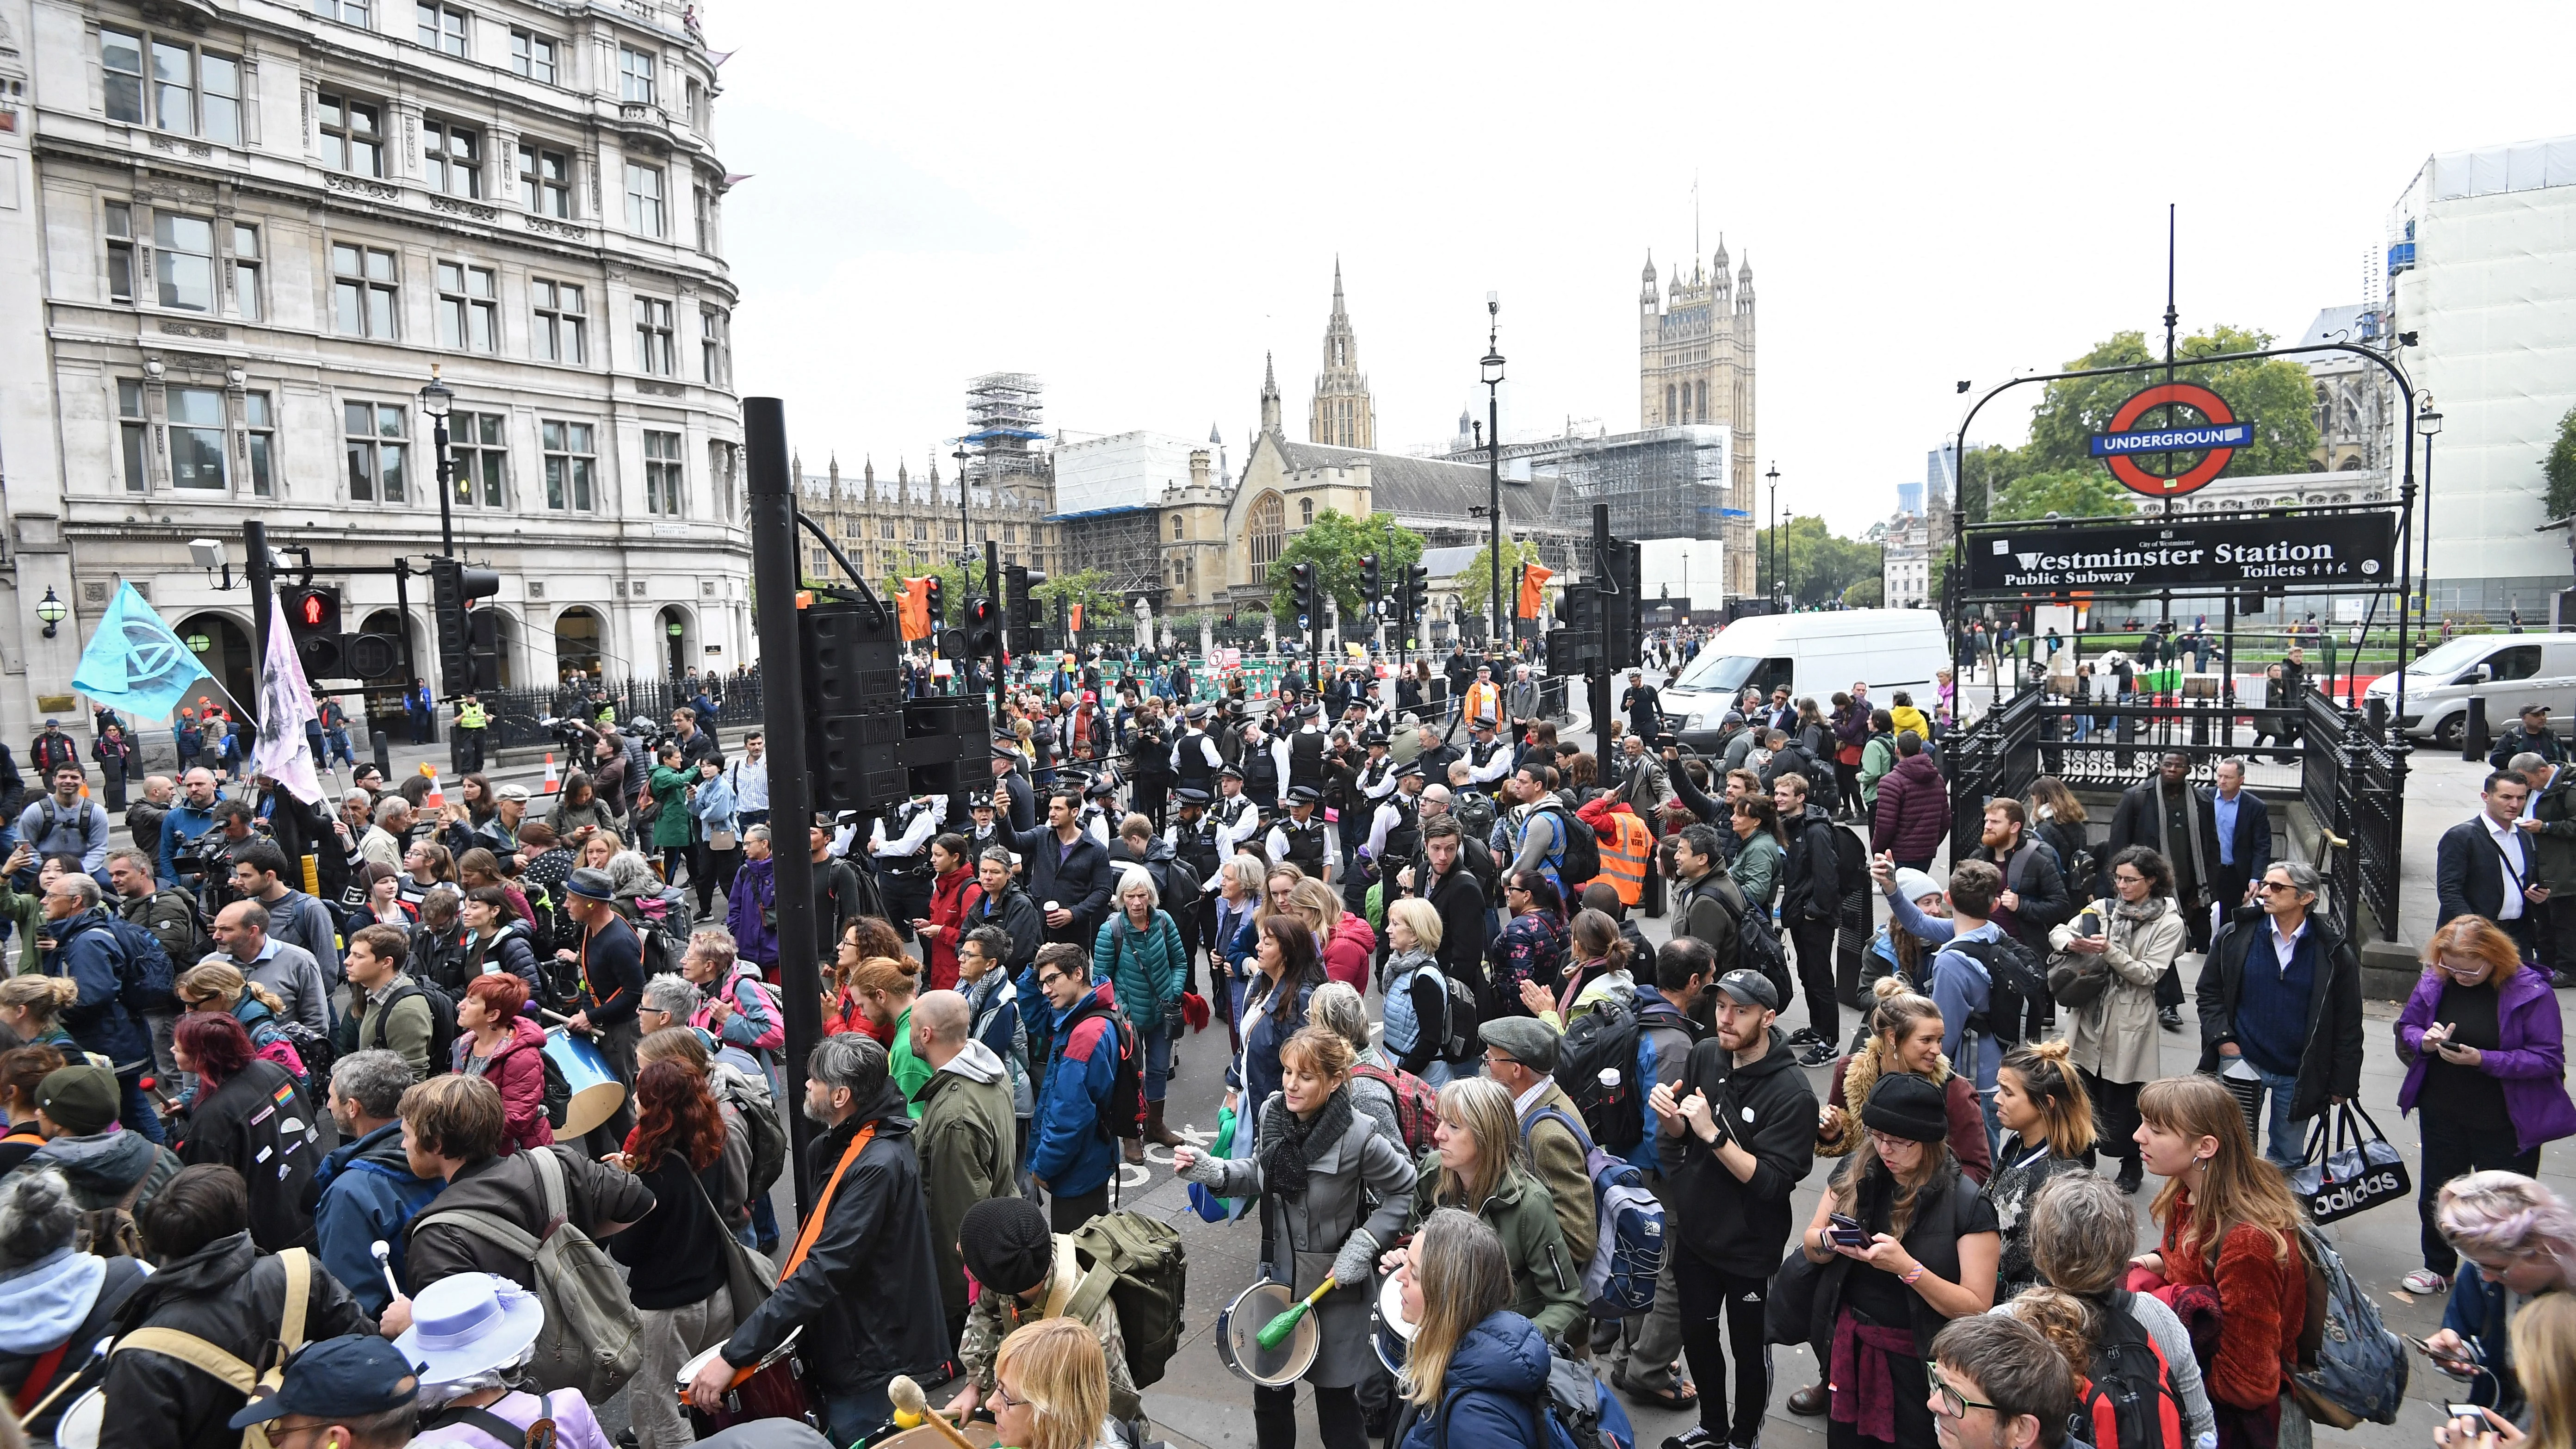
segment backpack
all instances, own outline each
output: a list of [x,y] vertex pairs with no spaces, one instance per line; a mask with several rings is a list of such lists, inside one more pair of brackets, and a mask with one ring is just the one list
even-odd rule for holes
[[1598,834],[1591,826],[1560,806],[1543,807],[1543,812],[1553,814],[1563,837],[1559,870],[1562,883],[1570,893],[1600,874],[1600,856]]
[[1444,1061],[1454,1064],[1475,1059],[1481,1051],[1480,1017],[1473,986],[1459,975],[1442,971],[1445,987],[1447,1019],[1441,1054]]
[[649,917],[645,917],[633,923],[638,936],[643,970],[648,980],[657,975],[678,974],[683,953],[664,923]]
[[[1789,1001],[1794,993],[1786,952],[1769,911],[1747,902],[1743,911],[1733,915],[1738,941],[1738,959],[1735,969],[1754,969],[1771,982],[1783,1003]],[[1723,897],[1718,897],[1721,908],[1727,908]]]
[[1462,829],[1469,838],[1481,844],[1489,840],[1497,816],[1490,798],[1478,790],[1471,788],[1454,795],[1451,812],[1458,817]]
[[788,1138],[774,1108],[751,1099],[730,1083],[723,1095],[745,1123],[751,1150],[749,1181],[753,1195],[766,1194],[781,1176],[788,1153]]
[[1067,1315],[1087,1322],[1105,1296],[1115,1306],[1125,1357],[1133,1383],[1139,1390],[1159,1381],[1179,1345],[1186,1294],[1186,1250],[1179,1231],[1167,1223],[1133,1210],[1095,1216],[1070,1236],[1085,1274],[1068,1299]]
[[2102,1337],[2091,1346],[2087,1373],[2078,1379],[2077,1409],[2068,1431],[2101,1449],[2184,1449],[2184,1428],[2180,1401],[2164,1356],[2130,1312],[2131,1294],[2116,1289],[2096,1306],[2103,1325]]
[[104,923],[121,951],[118,969],[120,1003],[131,1013],[176,1013],[181,1009],[176,994],[176,971],[168,954],[158,937],[141,925],[110,913]]
[[1866,844],[1854,829],[1838,826],[1831,829],[1832,846],[1838,887],[1846,897],[1870,880],[1869,850]]
[[215,953],[217,946],[208,930],[205,918],[194,895],[184,887],[172,886],[162,888],[156,893],[162,895],[175,895],[184,905],[190,933],[184,956],[192,963],[201,962],[207,956]]
[[[1635,1430],[1618,1397],[1608,1391],[1590,1365],[1567,1358],[1551,1349],[1545,1398],[1531,1403],[1545,1449],[1635,1449]],[[1446,1410],[1460,1395],[1447,1392],[1435,1414],[1435,1449],[1447,1449]]]
[[450,1209],[417,1218],[409,1231],[444,1221],[532,1263],[544,1319],[529,1366],[531,1380],[543,1390],[576,1389],[594,1403],[612,1397],[641,1367],[640,1323],[617,1267],[591,1238],[568,1220],[563,1161],[552,1149],[539,1148],[522,1155],[532,1159],[544,1192],[546,1224],[542,1238],[491,1213],[475,1209]]
[[320,1031],[301,1021],[273,1014],[270,1022],[286,1042],[294,1048],[305,1069],[305,1077],[301,1085],[312,1087],[328,1084],[331,1069],[339,1055],[337,1044],[329,1033]]
[[[2000,934],[1993,939],[1948,943],[1943,949],[1954,950],[1978,962],[1988,973],[1990,985],[2016,994],[2027,1000],[2047,1000],[2048,981],[2046,969],[2037,954],[2010,935]],[[1983,1013],[1975,1013],[1967,1025],[1983,1034],[1989,1029]]]
[[1438,1090],[1419,1077],[1404,1070],[1363,1062],[1351,1066],[1350,1076],[1382,1082],[1393,1096],[1404,1149],[1415,1158],[1434,1147],[1433,1134],[1439,1122],[1437,1102]]
[[1118,1053],[1112,1082],[1100,1125],[1113,1137],[1134,1140],[1142,1139],[1144,1108],[1140,1045],[1133,1025],[1119,1008],[1102,1004],[1096,996],[1085,1002],[1067,1025],[1067,1035],[1084,1020],[1096,1017],[1106,1019],[1111,1026]]
[[1643,1139],[1642,1091],[1637,1070],[1641,1032],[1633,998],[1623,1000],[1614,994],[1577,1018],[1564,1030],[1554,1077],[1558,1085],[1574,1101],[1593,1140],[1622,1158]]
[[2307,1283],[2307,1311],[2299,1341],[2298,1360],[2292,1372],[2292,1392],[2312,1419],[2334,1428],[2350,1428],[2364,1420],[2393,1425],[2403,1400],[2410,1364],[2401,1340],[2385,1328],[2374,1304],[2350,1277],[2340,1256],[2315,1228],[2303,1225],[2300,1230]]
[[152,1261],[144,1249],[133,1210],[137,1200],[153,1175],[148,1166],[118,1203],[108,1207],[82,1210],[75,1216],[75,1250],[103,1257],[130,1257],[148,1265]]
[[560,1131],[567,1125],[571,1095],[569,1083],[562,1070],[551,1054],[539,1051],[543,1078],[543,1106],[551,1129]]
[[[139,1349],[163,1355],[217,1379],[246,1398],[275,1393],[281,1385],[285,1361],[306,1344],[305,1328],[316,1266],[308,1249],[289,1248],[275,1255],[284,1271],[282,1318],[272,1358],[265,1343],[254,1351],[270,1362],[264,1372],[229,1349],[181,1330],[155,1326],[136,1327],[117,1338],[111,1354]],[[86,1419],[91,1443],[105,1410],[103,1384],[65,1409],[56,1437],[66,1443],[83,1436],[75,1428],[75,1419]],[[254,1425],[241,1434],[242,1449],[266,1449],[271,1441],[267,1425]]]
[[385,1033],[393,1008],[413,995],[425,999],[432,1021],[428,1058],[428,1076],[452,1071],[453,1049],[458,1034],[455,999],[434,982],[410,978],[386,1000],[378,1012],[371,1042],[360,1042],[361,1049],[386,1047]]
[[1550,1107],[1535,1113],[1521,1129],[1524,1147],[1537,1121],[1553,1118],[1573,1131],[1586,1156],[1585,1171],[1595,1194],[1596,1250],[1581,1274],[1588,1308],[1597,1317],[1629,1317],[1649,1312],[1655,1304],[1657,1278],[1665,1256],[1665,1218],[1662,1204],[1646,1189],[1638,1168],[1596,1146],[1581,1124],[1558,1108]]

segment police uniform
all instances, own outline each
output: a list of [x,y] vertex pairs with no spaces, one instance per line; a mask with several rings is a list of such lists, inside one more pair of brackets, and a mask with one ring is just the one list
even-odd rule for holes
[[1317,806],[1321,792],[1301,785],[1292,797],[1292,814],[1274,823],[1266,840],[1272,861],[1296,863],[1307,876],[1330,881],[1339,865],[1340,853],[1334,830],[1317,808],[1302,822],[1293,815],[1293,805]]
[[458,708],[455,723],[459,774],[477,773],[483,769],[483,743],[489,715],[479,700],[469,696]]
[[912,940],[910,920],[928,915],[934,877],[928,848],[945,817],[947,801],[943,795],[907,800],[891,814],[892,835],[888,833],[889,817],[880,814],[871,833],[869,855],[889,919],[903,939]]
[[[970,821],[961,833],[967,839],[969,862],[978,861],[983,850],[996,845],[1007,847],[1009,842],[1003,833],[998,811],[990,794],[980,793],[969,796]],[[995,818],[985,822],[974,822],[970,813],[977,808],[992,811]]]
[[[1262,814],[1248,793],[1239,793],[1230,797],[1220,795],[1211,803],[1207,819],[1215,822],[1214,837],[1220,856],[1219,863],[1234,854],[1239,844],[1259,834]],[[1225,766],[1220,773],[1220,778],[1243,779],[1242,772],[1233,766]],[[1203,889],[1215,889],[1208,882],[1211,877],[1202,877]]]
[[1266,739],[1256,742],[1246,737],[1239,766],[1244,784],[1244,792],[1261,810],[1270,811],[1286,793],[1288,764],[1284,740]]
[[1169,752],[1170,777],[1176,789],[1194,789],[1212,800],[1217,792],[1217,776],[1226,763],[1216,743],[1201,728],[1207,707],[1198,705],[1190,707],[1186,729],[1173,743]]
[[1184,784],[1175,793],[1182,811],[1198,810],[1196,820],[1184,813],[1172,823],[1163,835],[1181,869],[1171,872],[1173,896],[1162,903],[1180,931],[1185,959],[1190,960],[1194,991],[1197,953],[1213,930],[1213,913],[1202,884],[1220,869],[1225,852],[1218,842],[1218,826],[1205,791]]
[[1497,783],[1511,773],[1512,749],[1498,734],[1490,734],[1483,738],[1472,740],[1465,757],[1470,765],[1470,787],[1490,795],[1496,793]]

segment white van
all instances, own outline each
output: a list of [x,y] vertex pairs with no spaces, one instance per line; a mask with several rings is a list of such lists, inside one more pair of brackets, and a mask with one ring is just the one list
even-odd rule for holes
[[[2526,704],[2538,703],[2551,709],[2551,727],[2564,735],[2576,722],[2576,633],[2486,633],[2458,636],[2419,656],[2405,673],[2405,713],[2397,722],[2406,733],[2457,748],[2465,726],[2468,700],[2482,696],[2490,732],[2499,735],[2518,724],[2517,715]],[[2396,676],[2383,675],[2368,686],[2364,698],[2383,698],[2394,711]]]
[[1936,671],[1949,666],[1948,646],[1938,613],[1930,610],[1864,609],[1755,616],[1739,620],[1718,634],[1661,689],[1661,704],[1672,732],[1694,750],[1714,746],[1723,717],[1748,687],[1768,693],[1784,685],[1794,698],[1812,697],[1829,713],[1832,694],[1865,680],[1874,708],[1888,708],[1894,691],[1905,690],[1929,717],[1936,703]]

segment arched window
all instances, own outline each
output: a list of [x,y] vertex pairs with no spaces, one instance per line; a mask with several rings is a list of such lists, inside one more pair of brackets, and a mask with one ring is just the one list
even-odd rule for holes
[[1677,421],[1676,390],[1674,386],[1668,384],[1666,391],[1666,403],[1663,420],[1667,424]]
[[1176,513],[1172,519],[1172,536],[1175,541],[1181,541],[1184,536],[1184,526],[1182,517]]
[[1703,424],[1709,422],[1708,383],[1703,379],[1697,385],[1696,421]]
[[1300,499],[1300,507],[1301,527],[1311,526],[1314,520],[1314,506],[1313,499]]
[[1267,567],[1278,558],[1284,543],[1285,509],[1283,500],[1276,493],[1266,492],[1254,502],[1249,510],[1246,537],[1251,565],[1251,582],[1257,587],[1265,584]]

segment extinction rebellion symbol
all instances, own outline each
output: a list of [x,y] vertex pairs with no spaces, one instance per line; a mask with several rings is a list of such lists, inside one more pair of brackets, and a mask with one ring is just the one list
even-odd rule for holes
[[[2125,401],[2110,420],[2108,431],[2090,436],[2090,456],[2104,459],[2115,478],[2134,492],[2155,499],[2191,493],[2222,475],[2235,449],[2253,442],[2252,425],[2237,421],[2227,403],[2211,390],[2189,383],[2164,383],[2145,389]],[[2182,452],[2206,450],[2204,458],[2187,470],[2172,477],[2149,472],[2133,460],[2139,455]],[[2157,407],[2186,409],[2200,414],[2202,422],[2134,430],[2140,416]]]

